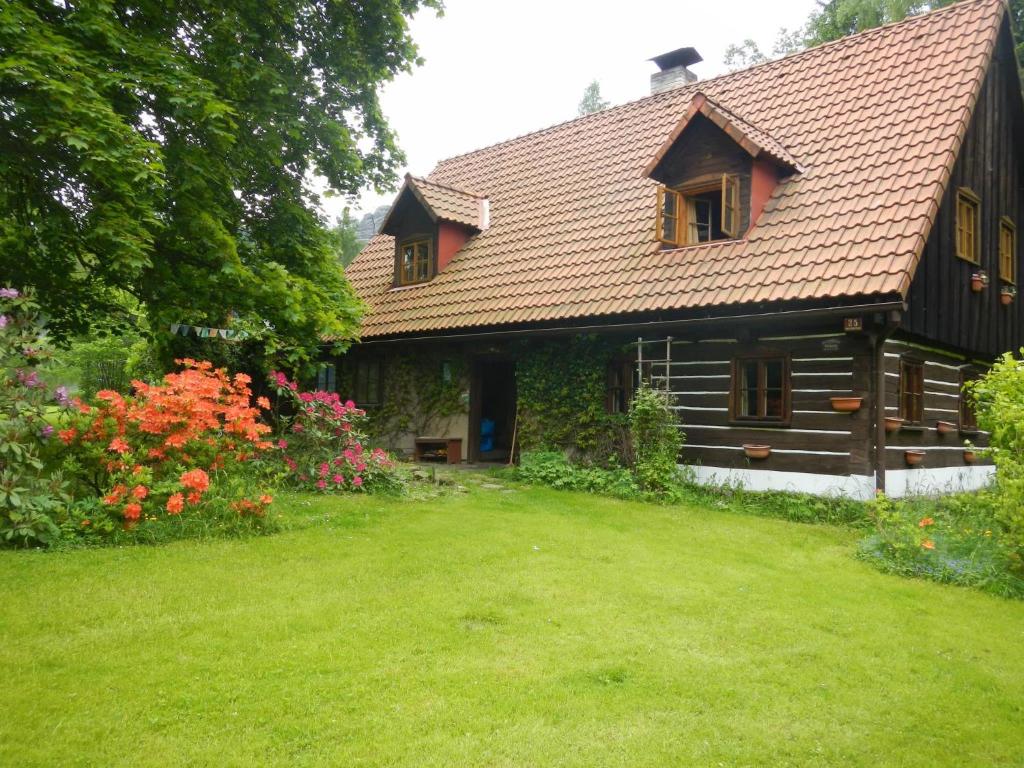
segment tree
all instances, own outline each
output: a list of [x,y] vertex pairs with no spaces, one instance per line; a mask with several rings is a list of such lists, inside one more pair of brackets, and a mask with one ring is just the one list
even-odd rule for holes
[[357,330],[360,305],[344,276],[309,180],[319,174],[337,193],[354,194],[364,187],[389,188],[403,159],[378,104],[379,85],[420,61],[408,33],[408,17],[422,5],[440,10],[439,0],[209,0],[176,3],[142,0],[40,2],[10,0],[0,8],[0,272],[8,284],[36,287],[55,334],[65,337],[86,330],[100,318],[114,321],[127,293],[141,302],[155,331],[179,321],[224,328],[230,314],[263,331],[265,351],[297,365],[312,356],[322,335],[349,340]]
[[357,222],[352,219],[350,211],[346,206],[331,233],[337,258],[343,267],[347,267],[367,243],[359,238]]
[[758,45],[754,40],[747,38],[740,44],[731,44],[727,47],[723,61],[728,68],[732,71],[749,67],[767,61],[768,57],[763,53]]
[[594,80],[585,88],[583,97],[578,106],[578,115],[583,116],[599,112],[605,109],[609,106],[609,102],[605,100],[601,97],[599,82]]

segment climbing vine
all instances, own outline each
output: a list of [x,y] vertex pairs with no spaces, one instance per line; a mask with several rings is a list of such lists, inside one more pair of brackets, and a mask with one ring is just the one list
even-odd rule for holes
[[[435,349],[404,348],[387,357],[381,378],[381,405],[367,409],[368,419],[367,429],[371,437],[392,448],[397,447],[403,434],[423,435],[433,432],[448,433],[451,417],[468,413],[468,384],[465,364],[461,355],[453,354],[446,356]],[[346,366],[339,376],[339,391],[352,392],[352,366]]]
[[603,464],[624,459],[629,420],[625,414],[607,412],[606,404],[608,364],[625,351],[621,341],[590,335],[580,335],[569,339],[521,342],[515,349],[518,411],[518,442],[521,450],[562,449],[574,454],[576,459]]

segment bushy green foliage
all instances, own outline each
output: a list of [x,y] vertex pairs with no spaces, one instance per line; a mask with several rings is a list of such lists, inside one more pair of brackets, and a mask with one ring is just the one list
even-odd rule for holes
[[608,364],[622,349],[622,343],[592,335],[581,335],[568,339],[523,342],[516,350],[516,377],[518,412],[518,444],[526,451],[557,449],[567,450],[584,463],[603,463],[610,455],[626,459],[623,453],[628,428],[626,414],[608,414],[606,404],[606,377]]
[[159,379],[163,372],[153,354],[152,348],[148,341],[136,331],[127,330],[118,334],[97,335],[75,339],[60,356],[63,367],[61,377],[64,382],[77,386],[76,395],[90,400],[100,391],[105,389],[126,393],[130,391],[132,379],[151,381]]
[[976,588],[1006,597],[1024,597],[1024,578],[1013,568],[1017,554],[1014,543],[992,521],[1000,502],[996,495],[985,492],[936,498],[913,498],[897,501],[880,494],[868,507],[875,531],[859,544],[859,556],[884,571]]
[[59,534],[57,523],[69,500],[61,473],[47,474],[43,455],[45,443],[52,441],[53,427],[50,417],[67,402],[65,392],[49,390],[42,375],[52,355],[34,299],[11,288],[0,288],[0,545],[24,547],[50,544]]
[[3,94],[3,150],[0,154],[0,274],[36,288],[59,336],[87,332],[93,321],[121,313],[120,298],[126,290],[142,300],[154,329],[178,322],[224,327],[229,311],[264,328],[263,345],[293,367],[316,356],[323,333],[345,341],[357,332],[360,305],[346,281],[308,179],[321,176],[332,190],[352,196],[368,185],[385,189],[404,160],[378,104],[379,87],[418,61],[407,20],[422,6],[441,7],[433,0],[381,0],[372,4],[318,0],[201,0],[185,3],[44,3],[14,0],[0,4],[0,90]]
[[979,427],[989,433],[989,447],[982,452],[991,458],[996,466],[996,493],[993,506],[994,524],[999,526],[1014,549],[1012,568],[1024,578],[1024,362],[1006,352],[985,375],[967,386],[968,396],[973,398]]
[[629,421],[634,472],[639,485],[645,492],[661,495],[669,494],[678,488],[681,479],[679,467],[679,454],[683,444],[684,436],[670,407],[668,397],[644,384],[635,393],[629,409]]
[[644,494],[632,473],[626,468],[621,467],[611,468],[589,467],[571,463],[562,451],[537,451],[521,453],[519,466],[514,472],[515,477],[525,482],[546,486],[561,490],[583,491],[614,496],[620,498],[635,499],[642,498]]

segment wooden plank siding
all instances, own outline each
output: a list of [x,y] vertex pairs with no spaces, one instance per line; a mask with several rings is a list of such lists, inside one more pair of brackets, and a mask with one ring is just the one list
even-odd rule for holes
[[[832,332],[763,337],[755,342],[730,339],[673,342],[667,389],[687,439],[680,458],[683,463],[720,467],[807,472],[841,475],[870,474],[871,390],[871,347],[866,337]],[[730,421],[729,405],[733,358],[756,352],[769,351],[790,357],[792,417],[788,426],[761,426]],[[866,398],[860,410],[851,414],[833,411],[830,397],[856,395]],[[742,451],[743,443],[770,444],[772,455],[764,460],[749,460]],[[650,376],[654,387],[665,389],[665,364],[656,362],[650,366]],[[665,340],[645,344],[644,358],[665,358]]]
[[[1007,307],[1000,303],[999,250],[999,221],[1005,215],[1018,227],[1017,268],[1020,274],[1020,235],[1024,222],[1024,198],[1020,166],[1024,149],[1020,144],[1021,104],[1012,45],[1005,27],[984,81],[975,110],[908,295],[908,310],[902,321],[902,329],[917,336],[988,359],[1008,350],[1019,350],[1024,343],[1024,303],[1019,297]],[[980,265],[975,265],[956,256],[956,196],[960,187],[970,188],[980,199],[979,221]],[[980,268],[987,272],[991,281],[986,289],[978,294],[971,291],[971,275]]]
[[[886,443],[886,469],[908,469],[903,452],[910,448],[921,448],[927,452],[919,468],[931,468],[965,466],[963,444],[966,438],[979,447],[987,445],[987,435],[983,433],[962,433],[957,431],[947,434],[940,434],[935,423],[941,420],[959,424],[961,371],[980,372],[979,367],[962,358],[920,345],[908,339],[895,338],[887,341],[884,347],[885,373],[885,407],[887,416],[898,416],[899,410],[900,359],[905,356],[924,363],[924,418],[921,427],[905,426],[895,432],[888,433]],[[977,465],[991,463],[979,459]]]

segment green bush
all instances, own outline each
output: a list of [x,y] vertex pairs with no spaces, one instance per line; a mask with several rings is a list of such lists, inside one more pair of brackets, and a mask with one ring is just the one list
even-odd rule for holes
[[638,484],[646,492],[657,495],[671,495],[677,490],[681,480],[679,465],[679,454],[683,444],[683,434],[679,427],[666,395],[652,389],[645,384],[641,386],[635,394],[630,406],[629,419],[634,470]]
[[989,447],[983,451],[996,465],[996,492],[992,505],[993,524],[998,526],[1012,549],[1010,567],[1020,576],[1024,577],[1024,363],[1007,352],[984,377],[967,385],[967,393],[974,401],[979,427],[990,433]]
[[735,511],[747,514],[809,524],[829,524],[856,527],[863,527],[870,524],[866,503],[837,495],[824,496],[784,491],[749,491],[739,488],[724,486],[703,486],[686,482],[683,492],[686,499],[697,504]]
[[46,443],[53,440],[54,427],[51,421],[66,403],[66,393],[62,390],[50,391],[43,377],[52,355],[34,300],[12,288],[0,288],[0,544],[23,547],[49,544],[59,536],[58,520],[69,501],[61,474],[47,472],[43,456]]
[[603,494],[623,498],[640,498],[644,495],[633,475],[628,469],[620,467],[609,469],[594,467],[586,467],[571,463],[562,451],[534,451],[521,453],[519,467],[513,472],[516,478],[529,483],[543,485],[562,490],[572,490]]
[[1016,553],[1014,541],[992,523],[1001,501],[996,494],[985,492],[974,494],[963,494],[933,499],[921,497],[895,501],[881,494],[867,507],[875,530],[859,544],[858,553],[860,557],[886,572],[977,588],[1006,597],[1024,597],[1024,581],[1012,566]]

